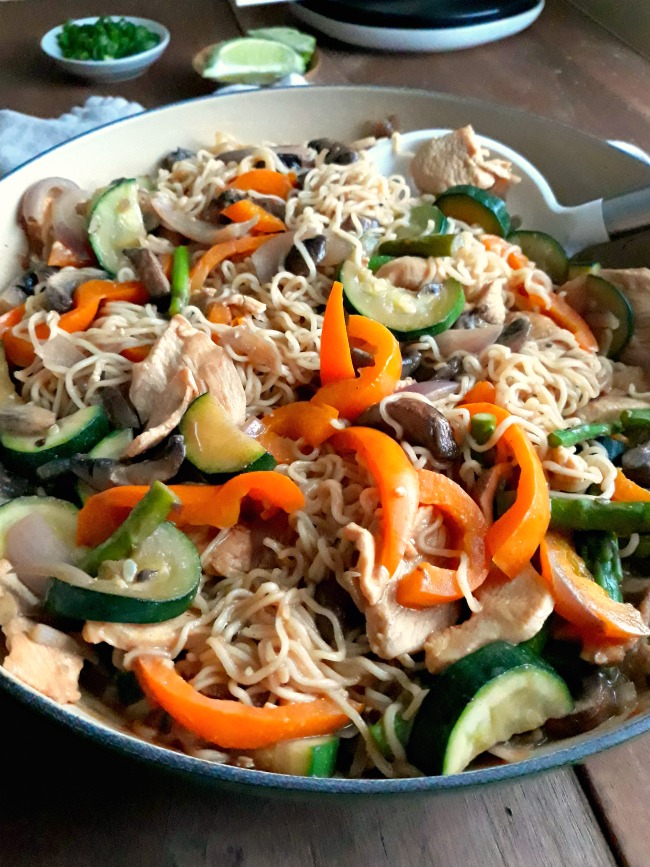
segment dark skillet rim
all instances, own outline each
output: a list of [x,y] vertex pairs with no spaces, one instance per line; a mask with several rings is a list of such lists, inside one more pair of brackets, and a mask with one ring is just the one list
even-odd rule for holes
[[[12,679],[0,669],[0,688],[21,703],[70,730],[106,747],[157,766],[210,783],[252,787],[260,791],[305,792],[336,795],[369,794],[401,794],[450,791],[514,780],[579,762],[594,754],[621,744],[650,730],[650,713],[632,717],[614,730],[556,750],[511,764],[478,769],[451,776],[381,779],[314,778],[287,776],[211,763],[163,748],[110,728],[104,723],[81,717]],[[440,98],[445,102],[479,106],[493,105],[499,114],[539,120],[577,132],[571,126],[521,110],[472,98],[461,97],[404,87],[386,87],[321,85],[309,87],[317,90],[376,91],[397,95],[404,93]],[[117,124],[128,124],[147,114],[175,110],[178,106],[213,100],[221,94],[216,93],[163,106],[113,121],[56,145],[22,164],[0,178],[0,190],[5,179],[46,155],[78,139],[92,137]],[[264,98],[265,91],[247,91],[252,98]],[[603,144],[603,140],[578,130],[581,135]],[[294,88],[283,87],[272,90],[287,91]],[[231,93],[220,96],[237,96]]]

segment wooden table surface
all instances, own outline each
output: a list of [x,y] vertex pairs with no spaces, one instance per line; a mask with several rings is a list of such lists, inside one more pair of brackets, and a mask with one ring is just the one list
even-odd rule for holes
[[[515,784],[430,799],[302,803],[269,801],[253,796],[235,796],[197,786],[108,753],[43,720],[1,694],[0,707],[4,764],[0,787],[0,864],[10,867],[79,867],[89,865],[112,867],[254,867],[281,863],[287,867],[393,865],[552,867],[646,867],[650,862],[645,832],[650,809],[650,736],[589,760],[584,766],[550,773]],[[319,81],[408,85],[501,102],[557,119],[604,138],[626,140],[650,151],[650,64],[564,0],[548,0],[544,14],[528,31],[503,42],[451,55],[380,55],[319,38],[323,56]],[[43,116],[57,116],[98,90],[66,77],[45,63],[37,47],[41,34],[67,18],[105,12],[142,15],[163,22],[172,33],[170,48],[156,66],[144,78],[100,89],[102,93],[121,95],[150,107],[210,92],[189,65],[193,54],[208,43],[235,36],[248,27],[288,19],[287,10],[276,6],[233,13],[226,0],[56,0],[0,1],[0,106]]]

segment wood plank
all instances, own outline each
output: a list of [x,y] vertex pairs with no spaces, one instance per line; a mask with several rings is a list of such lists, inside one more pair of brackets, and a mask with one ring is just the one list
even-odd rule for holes
[[[538,20],[527,30],[506,40],[473,49],[441,54],[412,54],[371,52],[345,45],[317,34],[325,58],[320,77],[324,81],[399,85],[442,91],[510,105],[563,122],[604,138],[630,141],[650,151],[650,104],[647,98],[648,62],[566,0],[547,0],[546,8]],[[289,7],[268,6],[234,10],[242,29],[280,23],[296,25]]]
[[590,799],[598,808],[609,840],[619,854],[621,862],[627,867],[647,867],[649,862],[647,833],[648,809],[650,802],[650,736],[646,735],[624,745],[590,758],[580,772]]
[[[0,63],[0,107],[45,117],[56,117],[94,94],[122,96],[149,108],[214,92],[214,84],[201,79],[192,68],[191,62],[194,55],[207,44],[239,35],[239,30],[226,0],[183,0],[182,5],[164,0],[112,0],[108,5],[102,0],[26,0],[20,3],[0,3],[0,41],[3,49]],[[106,14],[108,8],[115,15],[133,15],[157,20],[170,30],[171,38],[169,46],[162,58],[141,77],[130,81],[99,85],[85,82],[64,73],[40,51],[40,39],[48,30],[70,18]]]
[[102,749],[45,721],[0,693],[3,739],[19,762],[4,765],[0,799],[1,863],[18,867],[86,867],[89,863],[109,867],[239,867],[278,864],[288,867],[348,867],[440,864],[450,867],[613,867],[615,862],[572,771],[564,770],[514,784],[433,798],[421,797],[404,799],[287,801],[219,791],[171,776]]

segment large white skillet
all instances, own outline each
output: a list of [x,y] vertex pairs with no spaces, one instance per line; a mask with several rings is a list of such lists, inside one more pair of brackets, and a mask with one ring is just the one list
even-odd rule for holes
[[[509,211],[521,228],[546,232],[558,240],[570,256],[592,245],[609,241],[611,237],[650,225],[650,185],[622,195],[594,199],[583,204],[567,207],[559,204],[549,183],[537,168],[521,154],[499,141],[479,134],[479,142],[490,151],[490,156],[511,161],[521,182],[510,186],[506,199]],[[415,152],[424,143],[448,133],[450,129],[425,129],[408,132],[400,137],[399,150],[395,149],[391,140],[382,140],[370,150],[373,159],[384,175],[399,174],[409,179],[413,193],[418,194],[409,173],[409,164]]]

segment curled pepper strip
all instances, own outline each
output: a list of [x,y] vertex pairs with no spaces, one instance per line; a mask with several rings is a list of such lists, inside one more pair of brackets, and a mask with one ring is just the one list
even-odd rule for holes
[[353,420],[366,409],[394,392],[401,375],[402,360],[398,341],[385,326],[366,317],[355,315],[350,317],[348,324],[348,334],[349,338],[363,343],[374,349],[374,362],[372,366],[362,368],[355,378],[342,380],[324,385],[317,391],[312,400],[315,404],[325,404],[338,410],[341,417]]
[[633,605],[613,600],[601,586],[594,581],[585,564],[565,537],[555,532],[549,532],[543,540],[540,547],[542,574],[548,583],[555,602],[555,609],[560,615],[579,629],[582,637],[603,635],[609,639],[618,640],[647,636],[650,632],[640,613]]
[[[469,560],[467,583],[471,592],[477,589],[485,580],[488,574],[489,560],[486,544],[488,524],[479,507],[460,485],[442,474],[425,470],[417,470],[420,492],[420,503],[435,506],[461,535],[461,545]],[[464,593],[458,581],[457,570],[446,568],[423,562],[399,582],[396,596],[398,603],[406,607],[421,609],[463,598]]]
[[343,299],[343,285],[339,282],[334,282],[327,303],[322,327],[320,357],[320,374],[322,386],[348,379],[354,379],[355,375],[347,332]]
[[[150,297],[143,285],[136,281],[119,282],[100,280],[91,280],[79,286],[74,293],[75,305],[73,309],[61,315],[58,322],[58,328],[69,333],[84,331],[90,326],[97,315],[101,303],[107,301],[125,301],[137,304],[144,304]],[[13,334],[12,330],[7,329],[2,337],[8,361],[19,367],[27,367],[34,361],[35,355],[33,346],[30,342]],[[39,339],[46,340],[51,330],[44,322],[36,326],[36,334]],[[22,307],[21,319],[25,311]]]
[[330,441],[335,450],[351,450],[355,452],[357,459],[372,475],[378,488],[382,513],[380,537],[377,541],[377,564],[386,571],[384,577],[390,577],[399,565],[412,534],[419,503],[419,490],[418,475],[399,444],[382,432],[364,427],[349,427],[334,434]]
[[260,206],[248,200],[245,199],[234,203],[222,210],[221,214],[236,223],[246,222],[257,217],[257,221],[251,230],[253,235],[274,233],[286,231],[286,226],[283,221]]
[[[532,444],[520,426],[515,424],[506,429],[501,438],[511,450],[520,468],[520,475],[515,502],[488,530],[486,536],[487,547],[493,561],[508,577],[513,578],[529,563],[544,537],[550,523],[550,498],[548,486],[540,460]],[[498,426],[511,415],[502,408],[490,403],[475,403],[461,406],[473,416],[478,413],[489,413],[495,416]]]
[[257,192],[263,195],[272,195],[286,199],[293,188],[296,176],[292,172],[286,175],[271,169],[254,169],[238,176],[229,184],[230,188]]
[[206,251],[192,267],[190,279],[190,292],[196,292],[202,288],[210,272],[223,261],[238,255],[243,255],[251,253],[272,238],[274,235],[262,235],[254,237],[246,237],[216,244]]
[[254,749],[271,746],[282,741],[334,733],[348,722],[348,718],[331,700],[323,698],[308,702],[291,703],[276,707],[254,707],[235,700],[213,699],[199,693],[160,657],[143,656],[135,659],[134,670],[139,683],[146,695],[167,712],[170,716],[187,729],[202,738],[225,749]]
[[302,439],[310,446],[317,447],[331,437],[337,430],[331,423],[339,418],[337,410],[330,406],[317,404],[306,401],[298,401],[277,408],[261,420],[267,432],[294,440]]
[[[221,529],[229,528],[238,522],[243,499],[248,496],[260,502],[265,511],[278,507],[289,513],[304,507],[304,496],[296,484],[290,479],[270,470],[240,474],[220,486],[202,485],[172,485],[168,488],[177,496],[181,504],[178,510],[171,513],[168,519],[179,526],[211,526]],[[149,490],[149,486],[122,486],[112,488],[89,497],[79,513],[77,528],[77,544],[94,547],[108,538]]]
[[617,474],[612,501],[625,502],[650,502],[650,491],[640,486],[626,477],[621,469],[618,469]]

